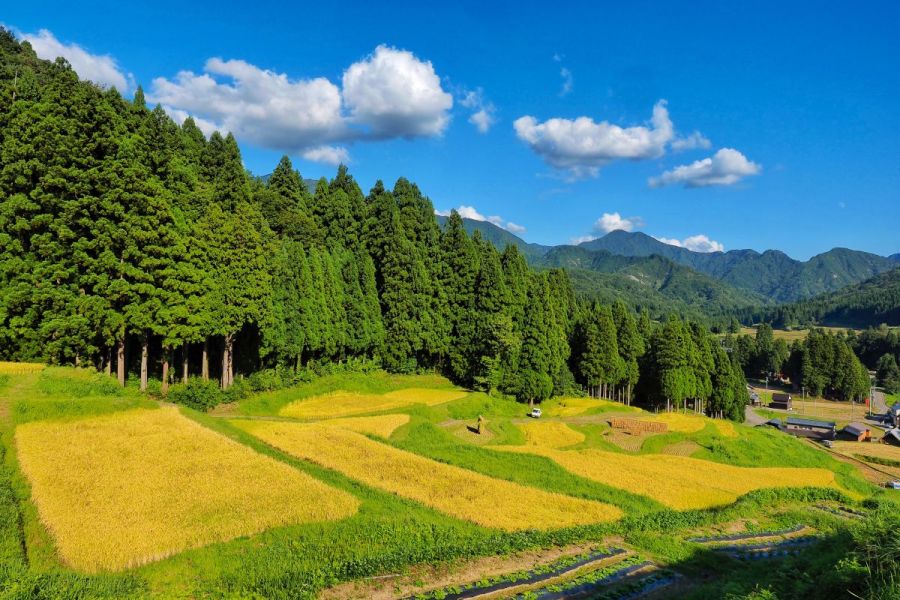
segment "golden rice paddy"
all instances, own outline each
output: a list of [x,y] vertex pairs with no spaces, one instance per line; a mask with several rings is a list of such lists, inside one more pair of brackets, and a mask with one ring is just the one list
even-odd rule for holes
[[30,484],[40,518],[54,538],[62,560],[71,566],[85,572],[114,571],[157,560],[184,550],[259,532],[277,526],[339,519],[354,515],[360,501],[307,475],[210,430],[185,417],[172,407],[155,410],[136,410],[70,422],[35,422],[19,426],[14,434],[20,466]]
[[685,457],[655,454],[636,456],[598,450],[569,451],[531,446],[493,446],[499,450],[532,453],[550,458],[574,474],[634,493],[650,497],[674,509],[700,509],[730,504],[740,496],[756,489],[769,488],[814,486],[819,487],[836,487],[833,472],[824,469],[802,468],[754,468],[738,467]]
[[343,391],[338,391],[292,402],[281,409],[279,414],[283,416],[307,419],[316,419],[340,417],[398,409],[416,404],[433,405],[445,403],[465,397],[469,392],[462,390],[415,388],[409,388],[382,394],[366,394]]
[[386,415],[363,417],[352,417],[332,419],[319,422],[324,425],[338,427],[359,433],[375,435],[380,437],[387,438],[391,436],[396,429],[409,423],[410,419],[409,415],[403,414],[390,414]]
[[45,365],[41,363],[30,363],[12,362],[0,361],[0,375],[19,375],[35,373],[44,369]]
[[533,421],[518,425],[519,429],[523,432],[526,440],[526,445],[553,448],[560,448],[585,442],[585,435],[573,429],[564,423],[549,421]]
[[312,424],[265,421],[234,421],[235,425],[288,454],[320,464],[371,486],[426,505],[452,516],[484,526],[509,531],[532,529],[550,529],[613,520],[623,515],[619,509],[610,505],[571,497],[524,486],[432,460],[377,442],[357,433],[339,428]]
[[549,402],[545,414],[548,416],[556,416],[560,417],[575,416],[583,414],[593,409],[601,408],[609,411],[632,412],[636,412],[638,409],[615,402],[603,399],[580,397],[565,397],[554,401]]
[[737,437],[737,433],[732,423],[722,419],[711,419],[701,415],[680,413],[673,412],[656,414],[647,417],[648,420],[666,423],[668,427],[668,431],[691,434],[696,433],[704,429],[708,423],[712,423],[718,430],[720,434],[726,437]]

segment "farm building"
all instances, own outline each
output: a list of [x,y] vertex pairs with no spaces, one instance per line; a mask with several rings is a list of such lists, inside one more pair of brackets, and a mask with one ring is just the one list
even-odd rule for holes
[[889,421],[894,428],[900,428],[900,402],[897,402],[888,408],[887,416]]
[[772,400],[769,405],[769,407],[775,409],[788,410],[792,410],[792,398],[789,394],[779,393],[774,393],[772,396]]
[[859,423],[851,423],[845,426],[841,432],[841,436],[861,442],[871,440],[871,430],[864,425]]
[[886,431],[882,439],[882,442],[894,445],[900,446],[900,428],[894,428]]
[[795,436],[821,440],[825,439],[832,440],[836,437],[836,422],[796,418],[787,418],[783,430]]

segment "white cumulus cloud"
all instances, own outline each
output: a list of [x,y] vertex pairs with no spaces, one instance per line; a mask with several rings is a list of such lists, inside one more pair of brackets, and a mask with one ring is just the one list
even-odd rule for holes
[[410,52],[381,45],[365,60],[353,64],[343,74],[343,97],[353,122],[367,126],[377,138],[408,137],[441,135],[449,122],[449,111],[453,104],[452,95],[444,91],[431,62],[420,60]]
[[660,100],[654,107],[650,125],[623,127],[604,121],[598,123],[588,116],[574,119],[553,118],[540,123],[534,116],[522,116],[513,123],[517,136],[550,165],[556,168],[568,170],[574,177],[596,176],[600,168],[612,161],[625,159],[636,160],[655,158],[664,155],[666,146],[674,137],[674,126],[670,119],[665,100]]
[[310,160],[328,163],[349,161],[349,150],[341,144],[395,138],[433,137],[442,134],[449,122],[454,97],[443,89],[432,63],[418,59],[412,52],[379,45],[372,54],[348,67],[339,85],[324,77],[292,79],[285,74],[262,68],[242,60],[208,59],[201,74],[183,70],[173,78],[160,77],[153,80],[148,98],[163,105],[171,116],[182,119],[191,114],[206,133],[210,130],[231,131],[240,139],[262,147],[298,154]]
[[122,93],[128,92],[133,87],[133,76],[129,73],[125,73],[118,65],[115,59],[109,55],[92,54],[77,44],[66,44],[60,41],[49,31],[43,28],[36,33],[24,33],[20,35],[21,39],[29,42],[39,58],[54,61],[58,56],[66,59],[81,79],[89,80],[104,86],[114,87]]
[[692,236],[688,237],[683,240],[661,237],[655,238],[659,241],[673,246],[682,247],[695,252],[707,253],[714,252],[724,252],[724,245],[719,242],[712,240],[707,236],[702,234]]
[[226,60],[211,58],[206,63],[202,74],[181,70],[172,81],[163,77],[154,79],[149,99],[169,107],[171,111],[181,111],[215,124],[217,129],[234,133],[238,138],[265,147],[295,152],[337,139],[345,135],[346,127],[341,114],[341,97],[339,88],[325,78],[292,81],[285,75],[262,69],[241,60]]
[[455,209],[443,210],[435,210],[435,214],[446,217],[454,210],[463,218],[472,220],[488,222],[516,234],[520,234],[526,232],[526,228],[513,222],[505,221],[502,217],[494,215],[488,216],[481,214],[475,207],[466,205],[461,205]]
[[604,213],[595,223],[593,227],[595,231],[606,233],[617,230],[621,230],[629,232],[633,231],[636,227],[643,227],[643,220],[639,217],[632,217],[624,218],[617,212],[612,213]]
[[658,187],[675,184],[681,184],[688,188],[704,187],[716,185],[726,186],[734,184],[740,181],[745,177],[755,175],[761,172],[762,167],[758,164],[750,161],[739,151],[729,148],[722,148],[711,157],[698,160],[688,165],[682,165],[663,173],[658,177],[649,178],[648,182],[651,187]]

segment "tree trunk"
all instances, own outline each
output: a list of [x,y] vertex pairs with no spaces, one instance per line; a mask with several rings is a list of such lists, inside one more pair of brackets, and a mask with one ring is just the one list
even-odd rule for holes
[[112,352],[112,348],[107,348],[105,356],[105,374],[110,377],[111,374]]
[[209,343],[208,338],[204,338],[202,354],[202,377],[203,381],[209,381]]
[[163,351],[162,374],[161,395],[166,396],[168,392],[169,382],[169,365],[170,349],[164,346]]
[[77,351],[74,358],[75,368],[80,367],[80,355]]
[[142,336],[141,347],[141,356],[140,379],[140,391],[147,391],[148,379],[148,369],[149,347],[149,343],[148,336]]
[[228,386],[231,387],[234,382],[234,341],[233,336],[229,336],[228,343]]
[[629,382],[627,386],[627,392],[626,396],[627,404],[629,407],[631,404],[632,398],[631,396],[632,392],[631,387],[631,383]]
[[187,383],[189,375],[189,346],[187,342],[182,344],[182,383]]
[[117,378],[121,386],[125,387],[125,337],[123,333],[121,338],[117,341]]
[[224,390],[228,388],[228,377],[227,373],[228,365],[228,343],[227,341],[228,337],[226,334],[223,346],[222,355],[221,370],[220,387]]
[[233,334],[225,334],[222,360],[222,389],[228,389],[233,383]]

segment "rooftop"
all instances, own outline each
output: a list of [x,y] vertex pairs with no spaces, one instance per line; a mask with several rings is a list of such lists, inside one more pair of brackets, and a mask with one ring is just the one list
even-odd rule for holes
[[834,429],[836,426],[836,422],[823,421],[791,417],[788,417],[786,421],[786,425],[791,425],[805,427],[810,427],[830,429]]

